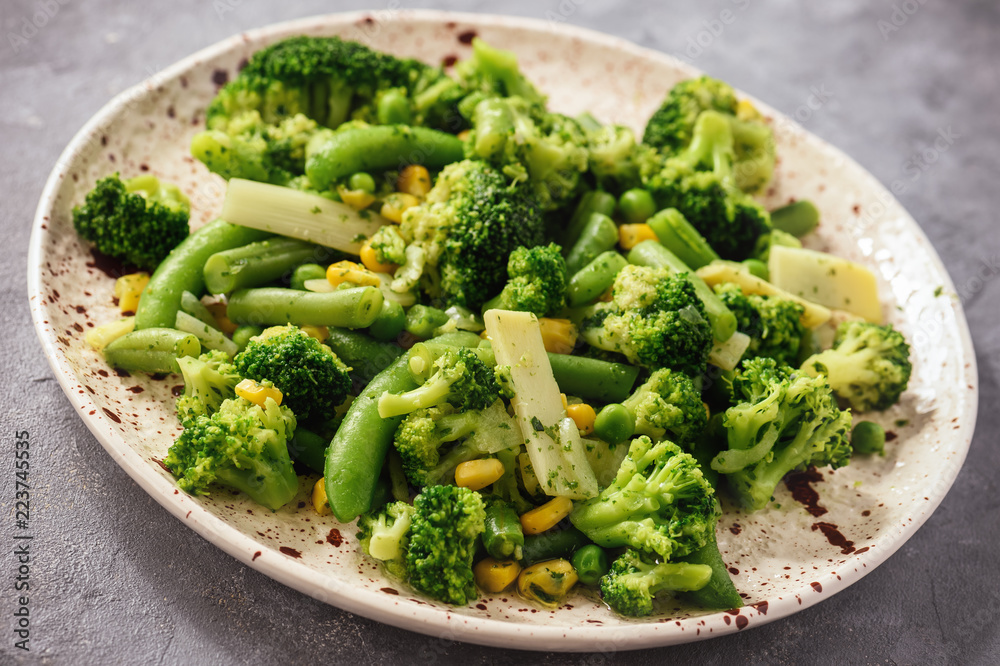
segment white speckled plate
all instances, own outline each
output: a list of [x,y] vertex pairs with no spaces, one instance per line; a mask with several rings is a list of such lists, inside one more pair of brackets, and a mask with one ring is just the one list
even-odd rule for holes
[[113,280],[99,269],[72,230],[70,211],[96,179],[118,169],[127,177],[146,171],[181,185],[193,201],[195,227],[213,218],[219,208],[224,184],[188,155],[189,138],[202,126],[203,111],[217,89],[256,48],[294,34],[339,35],[397,54],[436,63],[467,55],[472,34],[517,53],[524,69],[550,97],[553,108],[569,113],[590,110],[599,118],[640,128],[671,85],[698,72],[674,59],[615,38],[559,24],[513,18],[418,11],[394,11],[312,18],[241,34],[185,59],[115,98],[76,135],[51,174],[38,207],[29,256],[29,296],[34,323],[54,372],[74,407],[111,456],[152,496],[191,528],[249,566],[325,602],[385,622],[446,639],[528,649],[610,651],[678,643],[757,626],[815,604],[862,577],[898,549],[931,514],[955,479],[973,435],[977,398],[975,359],[963,313],[943,265],[914,221],[875,179],[844,155],[762,104],[760,109],[773,120],[781,161],[765,203],[774,206],[794,197],[809,197],[821,208],[823,223],[808,245],[865,263],[878,274],[887,316],[912,341],[915,372],[902,403],[879,418],[895,436],[884,458],[860,459],[812,484],[826,513],[814,517],[782,485],[772,508],[749,516],[729,509],[720,526],[719,545],[748,606],[739,611],[710,613],[667,605],[658,617],[635,621],[616,617],[594,598],[579,593],[554,612],[540,611],[510,593],[484,598],[464,608],[450,608],[415,596],[358,556],[353,527],[316,516],[304,503],[311,483],[303,482],[300,500],[273,514],[228,491],[201,499],[181,494],[159,463],[178,431],[170,395],[179,378],[117,377],[83,341],[87,329],[117,316],[112,300]]

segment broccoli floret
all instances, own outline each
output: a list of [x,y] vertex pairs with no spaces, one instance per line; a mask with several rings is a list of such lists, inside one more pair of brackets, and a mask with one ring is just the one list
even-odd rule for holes
[[242,398],[224,400],[218,410],[210,416],[198,416],[187,421],[183,431],[168,451],[164,464],[177,478],[178,487],[191,494],[208,494],[208,488],[213,482],[245,492],[255,502],[276,511],[294,498],[298,489],[298,480],[286,445],[297,425],[292,411],[267,397],[263,408]]
[[449,303],[476,309],[501,290],[507,279],[506,267],[509,255],[519,246],[533,247],[544,243],[544,223],[536,200],[530,188],[509,181],[501,172],[483,162],[466,160],[444,167],[424,203],[406,211],[399,232],[407,244],[404,262],[394,276],[392,289],[397,292],[409,292],[419,287],[429,297],[442,299]]
[[466,155],[471,158],[487,160],[502,170],[504,174],[518,182],[525,182],[534,191],[543,210],[549,211],[558,209],[568,204],[579,191],[582,182],[581,174],[587,170],[588,154],[585,135],[576,120],[563,115],[547,111],[542,104],[534,103],[519,97],[498,98],[489,97],[477,103],[471,115],[472,129],[466,144]]
[[685,555],[703,546],[714,529],[721,512],[712,487],[705,479],[696,460],[673,443],[665,440],[655,444],[646,435],[634,439],[613,483],[597,497],[577,504],[570,516],[571,523],[597,544],[607,547],[627,546],[658,555],[664,559]]
[[709,243],[723,259],[743,260],[753,253],[761,238],[771,231],[770,215],[756,201],[736,187],[733,168],[734,150],[733,134],[730,123],[724,115],[708,110],[698,117],[692,142],[683,152],[659,162],[654,160],[645,162],[642,170],[643,184],[653,195],[658,208],[676,208]]
[[749,102],[738,102],[731,87],[721,81],[704,76],[699,78],[683,81],[672,88],[661,106],[648,121],[643,138],[644,143],[670,155],[679,154],[688,148],[696,133],[695,126],[700,115],[706,111],[719,112],[729,121],[733,139],[734,178],[736,186],[746,192],[758,191],[771,180],[775,163],[775,148],[772,132]]
[[545,98],[520,72],[515,53],[493,47],[476,37],[472,42],[473,51],[471,57],[456,64],[454,72],[459,82],[470,92],[477,92],[487,95],[498,95],[504,97],[516,96],[533,103],[544,104]]
[[137,267],[152,270],[189,234],[189,199],[174,185],[160,182],[156,177],[149,175],[140,176],[124,181],[115,173],[98,181],[85,198],[84,204],[73,208],[73,223],[78,235],[93,243],[100,252]]
[[228,355],[221,351],[213,350],[196,357],[181,357],[176,360],[184,379],[184,393],[176,399],[176,410],[182,424],[198,416],[208,416],[217,411],[224,400],[235,397],[235,387],[241,378],[236,369],[232,364]]
[[652,558],[632,549],[628,549],[612,565],[608,573],[600,581],[602,599],[618,613],[631,617],[642,617],[652,614],[654,598],[662,592],[684,592],[699,590],[708,583],[712,575],[712,568],[704,564],[657,562]]
[[532,248],[519,247],[510,254],[507,266],[508,280],[501,293],[483,306],[484,310],[497,309],[532,312],[540,317],[564,308],[566,299],[567,277],[566,263],[559,245],[551,243],[547,246],[539,246]]
[[736,317],[738,331],[749,336],[751,341],[743,358],[762,357],[774,358],[778,363],[793,364],[798,357],[802,339],[807,332],[800,320],[804,310],[802,305],[793,301],[773,296],[765,296],[753,294],[745,295],[738,285],[725,283],[715,286],[715,291],[722,301]]
[[618,194],[641,185],[641,169],[644,164],[657,161],[656,151],[652,147],[637,143],[634,133],[627,127],[616,125],[608,125],[587,131],[586,135],[589,158],[589,169],[600,188]]
[[635,417],[635,434],[648,435],[657,441],[666,435],[677,444],[688,447],[707,426],[707,414],[699,392],[691,378],[682,373],[665,369],[661,369],[652,373],[648,380],[622,403]]
[[337,406],[343,403],[352,385],[347,368],[331,349],[294,325],[270,327],[261,334],[251,339],[246,348],[235,357],[233,362],[240,376],[258,381],[269,381],[283,393],[285,403],[302,421],[310,418],[327,419],[332,417]]
[[412,524],[414,508],[404,502],[393,502],[359,517],[357,537],[363,552],[374,559],[382,562],[386,570],[390,575],[403,580],[407,579],[406,554],[409,542],[409,531]]
[[622,269],[615,279],[612,291],[612,302],[596,304],[582,324],[582,336],[587,343],[600,349],[624,354],[632,363],[653,369],[668,367],[696,376],[704,370],[712,344],[712,333],[703,304],[685,274],[671,275],[669,270],[629,265]]
[[500,389],[493,369],[489,367],[470,349],[461,348],[447,351],[434,361],[431,375],[417,388],[401,394],[383,393],[379,399],[378,410],[383,418],[411,413],[420,409],[448,404],[460,411],[484,410],[500,398]]
[[[400,455],[407,478],[416,486],[442,484],[460,463],[479,458],[507,449],[519,447],[522,442],[516,422],[507,412],[502,401],[498,400],[484,410],[457,412],[447,403],[437,407],[419,409],[407,415],[396,431],[394,443]],[[448,444],[460,442],[449,448]]]
[[851,415],[849,410],[840,410],[825,376],[812,377],[769,358],[756,358],[743,361],[730,381],[734,405],[724,413],[728,449],[712,459],[711,468],[726,475],[728,488],[746,510],[759,510],[766,506],[780,480],[790,472],[810,465],[840,467],[848,464],[851,453],[849,438]]
[[848,400],[853,408],[859,411],[884,410],[895,404],[908,384],[912,369],[909,353],[909,347],[903,335],[888,325],[884,326],[860,321],[845,321],[838,326],[833,348],[812,356],[803,363],[802,370],[812,376],[825,375],[835,393],[840,397]]
[[406,262],[406,241],[402,236],[396,224],[381,226],[370,239],[370,245],[376,253],[376,260],[382,264],[392,264],[401,265]]
[[426,487],[415,499],[406,564],[410,584],[416,589],[437,600],[461,606],[477,596],[472,565],[477,539],[483,533],[485,520],[485,506],[479,494],[467,488],[447,485]]

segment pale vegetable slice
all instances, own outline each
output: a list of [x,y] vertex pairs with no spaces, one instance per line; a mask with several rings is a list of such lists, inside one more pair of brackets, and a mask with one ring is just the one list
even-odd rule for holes
[[824,323],[830,319],[831,314],[829,309],[823,306],[799,297],[785,290],[780,289],[773,284],[753,275],[747,271],[736,267],[729,262],[711,263],[695,271],[708,285],[713,286],[724,283],[733,283],[740,287],[745,294],[755,294],[767,296],[774,296],[794,301],[802,305],[804,309],[801,319],[803,325],[809,328],[814,328]]
[[882,324],[883,317],[875,275],[864,266],[830,254],[813,250],[780,246],[773,246],[771,250],[768,263],[771,282],[778,288],[832,309],[838,309],[853,313],[872,323]]
[[733,370],[740,361],[750,344],[751,338],[747,335],[737,331],[725,342],[714,342],[713,346],[708,359],[708,362],[724,370]]
[[567,415],[544,345],[537,317],[531,313],[489,309],[484,316],[486,330],[492,341],[492,347],[498,368],[509,368],[508,379],[514,394],[511,402],[531,464],[542,491],[547,495],[581,499],[595,497],[599,491],[598,483],[575,424]]

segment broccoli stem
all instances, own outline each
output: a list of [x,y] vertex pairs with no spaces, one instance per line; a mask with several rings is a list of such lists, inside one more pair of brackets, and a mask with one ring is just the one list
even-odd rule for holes
[[638,244],[629,252],[628,261],[632,264],[656,268],[666,268],[675,274],[685,273],[693,286],[696,294],[705,306],[707,316],[711,324],[715,341],[724,342],[730,338],[737,328],[736,317],[722,302],[710,287],[674,254],[657,241],[648,240]]
[[306,242],[289,238],[273,238],[213,254],[205,263],[204,276],[206,287],[210,293],[217,294],[229,293],[237,289],[261,286],[287,275],[297,266],[305,262],[332,261],[335,252]]
[[432,377],[431,379],[416,389],[400,394],[387,393],[380,397],[378,407],[379,414],[383,418],[389,418],[410,413],[419,409],[434,406],[442,403],[451,395],[453,382],[439,377]]
[[578,239],[574,244],[566,258],[567,275],[574,275],[602,253],[615,247],[618,241],[618,227],[608,216],[601,213],[593,213],[581,231]]
[[373,235],[381,226],[391,223],[385,218],[368,210],[358,211],[345,204],[318,195],[289,188],[236,178],[229,181],[221,217],[234,224],[311,242],[355,255],[360,253],[363,241]]
[[567,299],[569,307],[579,307],[589,303],[609,289],[612,285],[616,276],[628,262],[617,252],[612,250],[600,254],[589,263],[573,275],[569,282],[567,290]]
[[381,291],[375,287],[357,287],[322,293],[307,292],[290,289],[274,288],[245,289],[234,292],[230,297],[227,312],[229,319],[237,324],[267,325],[282,325],[286,324],[326,326],[349,328],[365,328],[371,325],[380,313],[384,299]]
[[201,344],[196,336],[171,328],[148,328],[128,333],[116,339],[104,348],[105,361],[113,367],[129,371],[138,371],[150,373],[179,373],[178,358],[186,356],[198,356],[201,351]]

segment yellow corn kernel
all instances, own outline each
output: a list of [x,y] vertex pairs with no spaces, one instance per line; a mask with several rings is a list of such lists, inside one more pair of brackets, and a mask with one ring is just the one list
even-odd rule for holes
[[299,328],[309,336],[316,339],[320,342],[324,342],[329,336],[329,329],[325,326],[303,325]]
[[317,514],[321,516],[329,515],[331,512],[325,487],[325,479],[321,477],[316,482],[313,487],[311,499],[313,507]]
[[571,354],[576,345],[578,336],[578,329],[570,320],[566,319],[541,318],[538,320],[545,349],[548,353],[565,354]]
[[328,281],[332,286],[336,287],[345,282],[349,282],[359,286],[379,286],[381,282],[378,277],[363,268],[354,262],[343,260],[330,265],[327,270],[326,276]]
[[575,423],[578,429],[585,435],[591,434],[594,430],[594,425],[596,418],[596,412],[592,406],[584,403],[570,405],[566,408],[567,414]]
[[504,474],[503,464],[495,458],[465,461],[458,465],[455,472],[455,485],[462,487],[466,487],[472,490],[479,490],[499,480]]
[[535,602],[547,608],[556,608],[562,600],[578,580],[578,575],[570,562],[564,559],[555,559],[534,564],[523,570],[518,577],[518,592],[522,597]]
[[429,172],[424,166],[418,165],[408,165],[401,171],[397,180],[397,191],[403,193],[409,194],[419,198],[424,198],[431,189],[431,180]]
[[560,396],[563,408],[565,411],[568,407],[568,403],[567,398],[565,393],[560,393]]
[[648,224],[643,223],[639,224],[624,224],[619,226],[619,243],[622,248],[629,251],[641,242],[648,240],[657,240],[656,234]]
[[548,502],[525,513],[520,516],[520,521],[525,534],[539,534],[552,528],[570,513],[573,507],[573,501],[566,497],[556,497]]
[[703,401],[703,406],[705,410],[706,414],[706,416],[709,420],[711,417],[711,412],[708,403]]
[[418,198],[408,193],[397,192],[386,196],[380,211],[382,216],[395,223],[401,223],[403,214],[406,210],[419,204],[420,202]]
[[280,406],[283,396],[280,390],[275,387],[262,385],[250,379],[244,379],[235,386],[235,393],[239,396],[259,406],[264,407],[267,398],[271,398]]
[[744,121],[761,119],[761,115],[754,105],[749,100],[743,99],[737,103],[736,114],[737,118]]
[[226,304],[219,302],[215,302],[206,306],[209,311],[213,316],[219,329],[224,333],[231,335],[239,327],[227,317],[227,308]]
[[475,581],[478,587],[488,593],[499,593],[506,589],[516,580],[521,571],[521,565],[516,561],[498,561],[491,557],[486,557],[475,565],[474,572]]
[[370,271],[377,273],[386,273],[391,274],[395,272],[398,266],[391,263],[380,263],[377,257],[377,253],[372,247],[369,239],[362,246],[360,253],[360,258],[364,266]]
[[88,331],[85,336],[85,340],[94,350],[101,351],[109,344],[120,337],[133,331],[135,326],[134,317],[128,317],[107,323],[96,327]]
[[469,137],[472,131],[468,130],[463,130],[457,134],[457,138],[462,141],[466,141]]
[[150,280],[150,275],[145,272],[139,272],[121,276],[116,280],[114,288],[114,294],[118,299],[119,308],[121,312],[135,312],[137,308],[141,294]]
[[357,210],[362,210],[374,203],[375,199],[374,194],[359,189],[355,190],[348,189],[338,185],[337,191],[343,203]]

